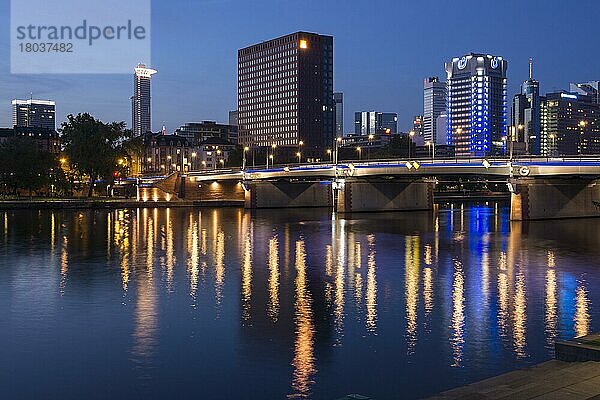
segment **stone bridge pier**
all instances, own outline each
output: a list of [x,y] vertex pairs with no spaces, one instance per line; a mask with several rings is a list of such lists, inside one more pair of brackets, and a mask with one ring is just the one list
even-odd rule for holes
[[245,207],[251,209],[276,208],[328,207],[331,207],[333,203],[332,184],[330,181],[293,181],[288,180],[268,181],[263,181],[257,180],[244,182],[245,192]]
[[363,178],[349,177],[336,183],[336,211],[343,213],[378,211],[433,210],[433,197],[434,183],[417,178],[371,178],[367,179]]
[[508,185],[511,190],[511,220],[531,220],[588,217],[600,217],[600,179],[575,177],[552,178],[530,177],[511,178]]

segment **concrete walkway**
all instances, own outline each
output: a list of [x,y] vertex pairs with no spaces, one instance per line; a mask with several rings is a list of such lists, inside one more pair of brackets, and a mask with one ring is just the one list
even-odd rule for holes
[[586,399],[600,400],[600,362],[589,361],[585,362],[569,362],[553,360],[528,368],[515,371],[474,383],[470,385],[446,391],[430,398],[437,400],[460,399],[468,400],[483,399],[504,399],[519,400],[534,399],[538,400],[563,399],[581,400]]

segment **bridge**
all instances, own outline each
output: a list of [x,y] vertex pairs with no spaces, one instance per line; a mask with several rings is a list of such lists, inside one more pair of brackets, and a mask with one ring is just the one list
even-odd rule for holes
[[505,182],[511,194],[511,220],[524,220],[600,216],[600,158],[576,157],[578,158],[458,159],[382,160],[278,166],[269,168],[249,168],[245,170],[228,170],[200,171],[172,175],[155,184],[176,198],[190,200],[229,200],[244,201],[246,208],[330,207],[341,213],[376,211],[433,210],[433,192],[439,181],[446,178],[479,177]]

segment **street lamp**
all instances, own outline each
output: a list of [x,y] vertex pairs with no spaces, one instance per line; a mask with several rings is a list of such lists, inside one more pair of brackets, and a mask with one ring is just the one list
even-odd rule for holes
[[302,146],[304,145],[304,141],[302,140],[301,139],[298,143],[298,153],[301,153],[302,151]]
[[326,152],[329,156],[330,160],[330,162],[333,162],[333,158],[332,151],[331,149],[327,149]]
[[413,138],[415,135],[415,131],[413,130],[412,129],[409,133],[408,150],[408,156],[409,160],[411,158],[412,148]]
[[431,141],[428,141],[425,143],[428,148],[428,150],[431,150],[430,155],[431,153],[432,163],[435,159],[435,143]]
[[276,142],[275,144],[274,142],[271,147],[272,147],[272,153],[270,157],[272,166],[274,166],[274,160],[275,150],[277,146]]
[[358,152],[358,158],[360,162],[361,159],[361,149],[362,151],[361,147],[357,146],[356,148],[357,154]]
[[335,161],[334,161],[336,165],[338,164],[339,156],[339,147],[342,141],[342,139],[341,137],[337,137],[335,143]]
[[297,152],[296,155],[298,158],[298,162],[300,165],[301,161],[301,152]]
[[204,168],[205,170],[207,165],[206,161],[202,161],[203,170]]
[[368,160],[370,160],[371,142],[374,138],[374,136],[373,134],[369,134],[368,137]]
[[221,168],[224,168],[224,165],[225,161],[222,157],[219,161],[221,164]]
[[249,147],[247,146],[246,145],[243,149],[243,159],[242,170],[245,170],[246,164],[246,152],[249,151]]

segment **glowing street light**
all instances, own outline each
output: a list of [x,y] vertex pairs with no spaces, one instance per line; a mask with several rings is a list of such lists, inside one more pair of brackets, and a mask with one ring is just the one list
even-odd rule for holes
[[329,156],[330,160],[330,162],[333,162],[333,158],[332,151],[331,149],[327,149],[326,152]]
[[408,156],[409,160],[411,158],[412,150],[413,137],[415,136],[415,131],[413,130],[412,129],[409,133],[408,150]]
[[251,149],[247,146],[246,145],[243,149],[243,159],[242,170],[245,170],[246,164],[246,153]]
[[297,152],[296,155],[298,158],[298,162],[300,165],[301,161],[301,153],[299,152]]
[[361,150],[362,150],[360,146],[358,146],[357,145],[356,150],[358,154],[358,158],[360,162],[361,159]]

